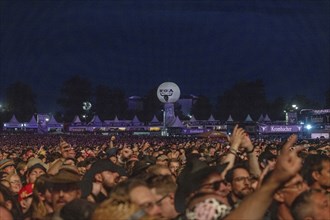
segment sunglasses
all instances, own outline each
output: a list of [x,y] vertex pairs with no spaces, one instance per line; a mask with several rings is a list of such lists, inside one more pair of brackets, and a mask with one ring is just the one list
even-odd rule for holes
[[211,186],[211,187],[214,191],[218,190],[221,184],[225,185],[226,187],[227,183],[225,180],[219,180],[221,181],[216,181],[212,183],[209,183],[201,185],[201,187],[210,186]]

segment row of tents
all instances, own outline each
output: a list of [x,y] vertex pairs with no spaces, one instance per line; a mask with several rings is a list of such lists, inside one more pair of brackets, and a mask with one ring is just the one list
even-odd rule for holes
[[[7,129],[30,129],[37,129],[41,126],[43,126],[43,125],[42,123],[38,123],[36,118],[33,115],[30,120],[31,121],[25,122],[20,122],[17,120],[15,115],[13,115],[9,122],[4,123],[3,127],[4,127],[5,131]],[[50,129],[54,129],[63,128],[63,124],[56,121],[56,119],[52,116],[51,116],[48,121],[44,124],[45,125]]]
[[[136,127],[148,125],[151,126],[161,126],[163,122],[159,121],[155,115],[150,122],[146,123],[140,121],[136,115],[132,120],[119,120],[117,116],[112,120],[107,120],[101,121],[98,115],[94,115],[94,117],[88,122],[82,122],[79,116],[77,114],[69,126],[75,127],[78,126],[99,126],[122,127]],[[19,122],[16,118],[14,114],[8,123],[4,123],[4,129],[14,129],[12,128],[21,129],[37,129],[40,127],[47,127],[48,130],[54,129],[63,128],[63,123],[57,122],[55,118],[51,116],[44,121],[38,121],[33,115],[30,121],[26,122]],[[185,121],[181,121],[177,115],[175,121],[171,127],[186,127],[202,125],[219,125],[222,123],[218,120],[217,120],[211,115],[208,120],[198,120],[193,116],[191,116],[190,120]],[[272,122],[267,114],[265,116],[261,115],[257,122],[263,123]],[[251,123],[256,122],[248,114],[244,121],[246,123]],[[230,114],[226,122],[227,123],[234,123],[235,121]]]

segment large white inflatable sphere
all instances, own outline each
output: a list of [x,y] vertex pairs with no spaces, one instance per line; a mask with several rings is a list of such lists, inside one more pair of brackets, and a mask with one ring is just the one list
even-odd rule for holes
[[160,101],[164,103],[173,103],[177,101],[180,97],[180,90],[176,83],[170,82],[164,82],[158,87],[157,92],[157,96]]

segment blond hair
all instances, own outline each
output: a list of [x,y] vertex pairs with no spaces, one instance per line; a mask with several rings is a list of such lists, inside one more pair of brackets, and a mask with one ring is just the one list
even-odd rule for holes
[[136,205],[127,201],[120,201],[112,199],[108,199],[99,205],[95,210],[93,214],[91,219],[94,220],[103,220],[107,219],[112,220],[125,220],[133,218],[135,219],[144,220],[151,220],[155,219],[147,215],[147,214]]

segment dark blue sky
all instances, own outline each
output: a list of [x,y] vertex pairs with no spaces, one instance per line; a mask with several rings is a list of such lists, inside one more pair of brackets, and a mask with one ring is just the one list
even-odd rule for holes
[[89,78],[94,85],[105,84],[111,87],[122,87],[128,96],[135,95],[143,96],[149,90],[165,81],[172,81],[178,84],[182,94],[206,95],[213,99],[240,80],[249,80],[262,79],[267,89],[267,94],[270,99],[279,96],[290,97],[296,94],[303,94],[323,102],[324,93],[330,84],[330,1],[326,0],[305,1],[301,0],[283,1],[262,0],[258,1],[144,1],[54,1],[30,1],[0,0],[0,13],[0,101],[3,101],[4,88],[18,79],[31,85],[38,96],[38,111],[52,112],[63,81],[76,74]]

